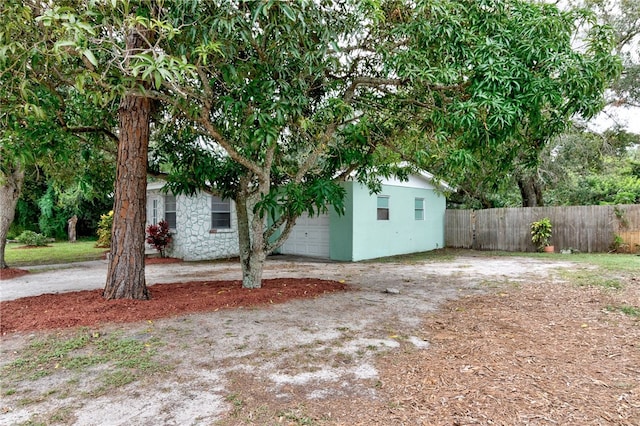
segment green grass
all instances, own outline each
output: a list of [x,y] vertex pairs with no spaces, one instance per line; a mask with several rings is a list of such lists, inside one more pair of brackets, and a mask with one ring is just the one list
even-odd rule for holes
[[[162,361],[157,351],[162,344],[158,338],[146,333],[127,338],[122,332],[105,333],[91,332],[86,327],[70,335],[57,334],[35,339],[18,353],[18,357],[0,368],[0,394],[5,398],[11,398],[18,406],[29,406],[47,401],[71,398],[92,398],[101,396],[113,390],[143,379],[149,375],[166,373],[172,370],[172,364]],[[27,424],[49,424],[68,423],[72,420],[70,411],[61,406],[58,411],[48,414],[41,413],[31,418]],[[33,391],[27,383],[37,381],[44,377],[59,385],[48,385],[47,391]]]
[[[106,336],[99,333],[91,333],[86,329],[81,329],[75,335],[68,337],[50,336],[43,339],[36,339],[25,348],[17,359],[2,368],[1,373],[7,381],[35,380],[39,378],[55,374],[60,371],[82,371],[97,365],[109,365],[116,382],[121,382],[123,377],[136,376],[144,372],[155,371],[161,368],[154,358],[160,344],[155,338],[141,339],[124,338],[118,332]],[[13,388],[5,385],[8,390]]]
[[640,319],[640,307],[637,307],[629,305],[621,305],[619,306],[608,306],[607,305],[606,310],[610,312],[620,312],[626,315]]
[[18,243],[8,243],[5,252],[5,260],[10,267],[19,267],[65,263],[93,260],[101,259],[107,249],[95,247],[96,240],[82,240],[75,243],[61,242],[49,243],[47,247],[27,248]]
[[585,254],[557,255],[552,255],[552,258],[561,260],[587,264],[597,266],[602,270],[614,273],[628,273],[626,272],[637,273],[640,269],[640,256],[633,254],[618,254],[596,253]]
[[623,281],[616,277],[611,277],[604,275],[602,270],[579,270],[575,271],[569,270],[559,271],[560,276],[573,284],[583,287],[600,287],[604,289],[619,290],[624,287]]
[[603,270],[616,273],[625,272],[637,273],[640,268],[640,256],[633,254],[586,253],[564,255],[559,253],[515,252],[493,251],[478,251],[451,249],[446,249],[444,253],[453,254],[463,256],[471,254],[476,257],[484,256],[491,257],[523,257],[562,262],[566,261],[597,266]]

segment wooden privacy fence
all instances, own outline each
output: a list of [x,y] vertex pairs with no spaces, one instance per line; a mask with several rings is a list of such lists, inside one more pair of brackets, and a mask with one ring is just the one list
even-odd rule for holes
[[537,251],[531,240],[530,223],[546,217],[551,218],[553,233],[550,241],[557,251],[569,248],[583,252],[609,252],[617,243],[618,251],[635,252],[640,251],[640,204],[632,205],[602,206],[573,206],[518,208],[503,208],[480,210],[447,210],[445,216],[445,243],[447,247],[510,251]]

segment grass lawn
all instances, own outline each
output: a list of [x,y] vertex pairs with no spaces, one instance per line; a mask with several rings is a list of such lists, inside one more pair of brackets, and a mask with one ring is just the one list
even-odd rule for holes
[[108,249],[95,247],[96,240],[80,240],[75,243],[61,242],[49,243],[46,247],[28,248],[21,244],[17,243],[13,243],[7,244],[5,254],[5,260],[10,267],[19,267],[84,261],[101,259]]

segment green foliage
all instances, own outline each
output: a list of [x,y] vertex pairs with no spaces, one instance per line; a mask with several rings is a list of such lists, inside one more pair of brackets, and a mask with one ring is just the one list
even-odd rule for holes
[[25,229],[18,225],[17,224],[13,223],[9,229],[7,235],[7,240],[15,240],[21,233],[25,231]]
[[[16,230],[29,229],[60,239],[66,237],[67,219],[75,214],[79,217],[78,235],[87,235],[87,231],[94,232],[98,216],[92,212],[92,206],[103,210],[110,205],[108,199],[113,180],[115,136],[109,131],[114,127],[116,103],[96,104],[86,87],[74,87],[75,76],[61,75],[68,71],[72,74],[82,62],[71,55],[64,59],[50,55],[53,46],[52,33],[36,20],[39,3],[7,0],[0,3],[0,101],[0,185],[7,172],[19,166],[26,171],[25,187],[17,206]],[[92,188],[108,188],[96,191]]]
[[543,251],[544,247],[549,246],[549,241],[552,235],[552,226],[551,222],[549,218],[546,217],[531,223],[530,228],[531,237],[532,241],[539,251]]
[[640,66],[638,53],[640,52],[640,41],[637,36],[640,32],[640,6],[636,0],[573,0],[591,9],[599,19],[613,28],[616,45],[615,49],[623,60],[624,70],[620,78],[613,84],[612,88],[616,105],[629,105],[637,107],[640,103]]
[[640,202],[640,177],[634,173],[634,164],[640,153],[638,146],[639,136],[619,130],[613,130],[600,134],[577,131],[565,135],[554,142],[543,165],[549,178],[548,202],[554,204],[577,205],[610,204],[632,204]]
[[111,235],[113,223],[113,211],[111,210],[106,214],[100,215],[100,220],[98,224],[98,231],[97,229],[98,240],[95,247],[108,248],[111,246]]
[[617,308],[620,312],[621,312],[629,316],[640,318],[640,307],[637,307],[629,305],[622,305]]
[[169,229],[169,225],[167,221],[163,219],[157,224],[152,224],[146,227],[146,243],[154,246],[154,248],[160,252],[161,257],[165,257],[165,251],[167,246],[171,243],[172,239]]
[[47,243],[47,239],[44,235],[31,231],[26,230],[22,232],[16,239],[20,243],[29,246],[45,246]]
[[59,239],[63,238],[66,234],[66,219],[61,215],[58,207],[55,202],[55,195],[51,186],[50,185],[47,191],[38,201],[38,206],[40,210],[39,223],[40,230],[46,235]]
[[[158,143],[153,152],[152,168],[169,170],[169,189],[176,193],[191,193],[202,189],[247,203],[247,213],[257,213],[247,228],[260,235],[242,236],[254,246],[250,253],[270,252],[280,245],[300,213],[318,214],[331,205],[339,212],[343,210],[340,180],[355,179],[377,191],[381,176],[404,175],[417,168],[429,168],[448,178],[470,174],[467,165],[499,177],[511,170],[512,164],[532,165],[547,138],[563,129],[571,115],[593,116],[601,107],[604,88],[619,72],[619,60],[610,54],[612,43],[610,30],[594,24],[583,11],[562,12],[552,5],[521,0],[495,0],[344,2],[173,2],[171,6],[152,11],[142,2],[133,15],[129,2],[52,2],[40,17],[16,0],[10,0],[5,7],[6,24],[21,37],[7,45],[7,52],[18,51],[6,83],[6,89],[44,116],[77,93],[78,111],[111,110],[122,93],[135,93],[157,100]],[[46,70],[52,67],[62,72],[67,93],[40,97],[19,93],[19,79],[26,79],[30,93],[51,90],[31,73],[33,58]],[[111,35],[122,34],[133,25],[149,30],[155,36],[134,55],[122,58],[124,38]],[[412,163],[406,171],[393,166],[403,160]],[[583,43],[580,51],[573,48],[576,38]],[[267,214],[272,216],[268,226],[260,222]],[[586,28],[576,24],[587,20]]]
[[[549,142],[541,154],[539,167],[536,176],[543,192],[545,205],[575,205],[634,204],[640,202],[640,176],[637,172],[637,165],[640,158],[640,140],[638,135],[615,129],[600,134],[573,128]],[[492,184],[490,179],[479,182],[473,179],[468,180],[469,184],[475,181],[475,188],[464,184],[449,200],[451,206],[463,208],[479,208],[512,207],[522,205],[515,176],[506,173],[502,181]]]
[[616,234],[615,234],[613,238],[613,240],[608,249],[612,252],[618,252],[624,244],[624,240],[620,235]]

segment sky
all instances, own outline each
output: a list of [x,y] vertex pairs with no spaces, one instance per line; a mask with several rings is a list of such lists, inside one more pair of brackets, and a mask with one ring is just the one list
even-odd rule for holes
[[616,107],[607,107],[604,112],[601,113],[589,122],[590,127],[594,130],[600,132],[612,127],[617,123],[619,124],[629,132],[640,134],[640,108]]

